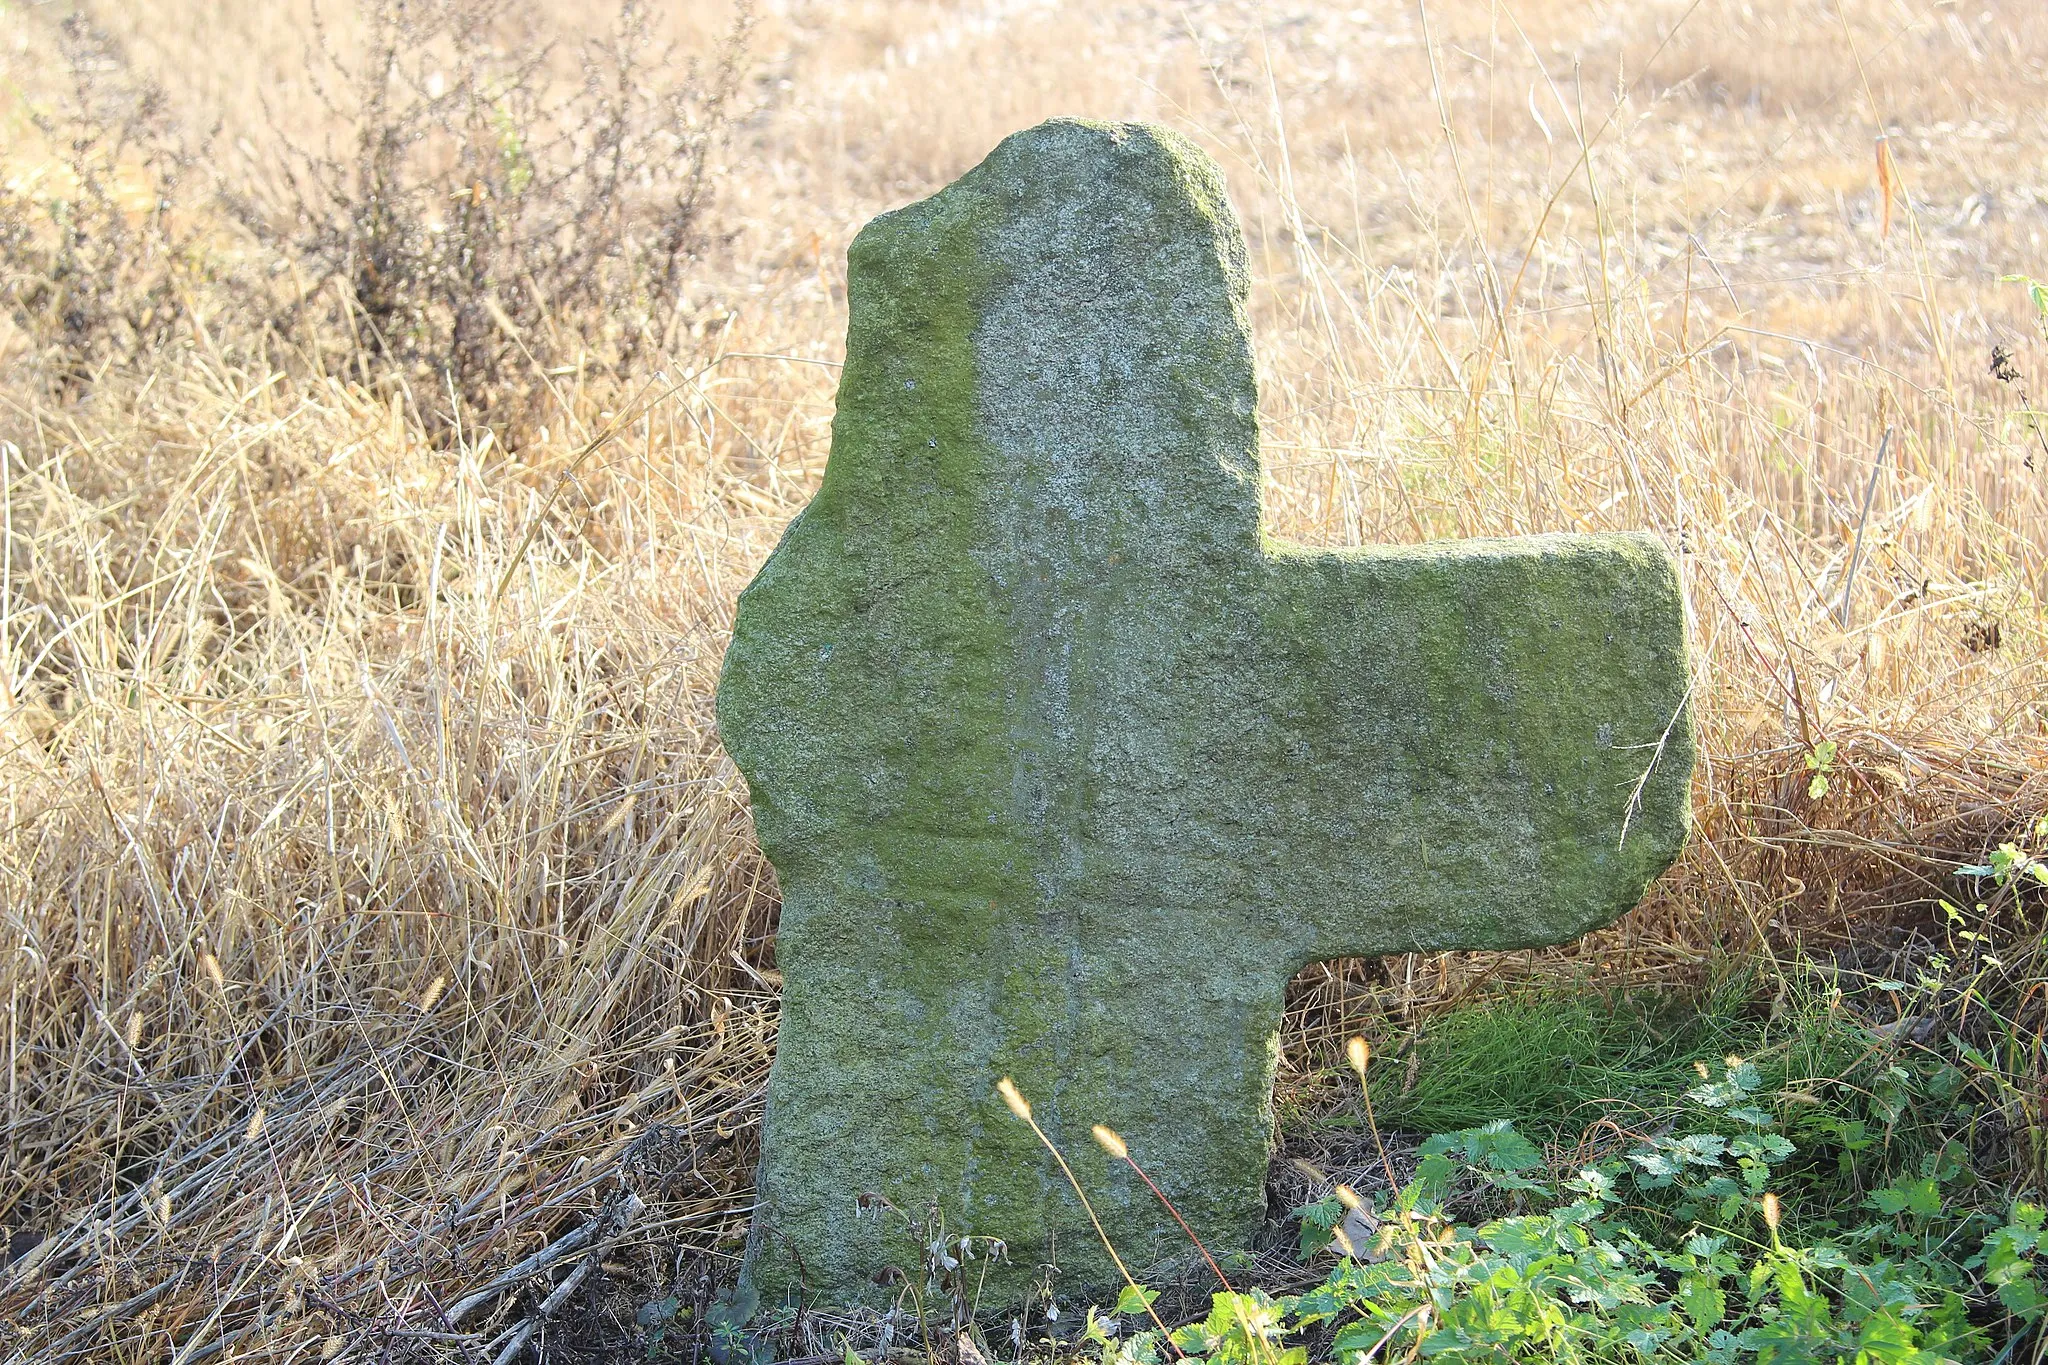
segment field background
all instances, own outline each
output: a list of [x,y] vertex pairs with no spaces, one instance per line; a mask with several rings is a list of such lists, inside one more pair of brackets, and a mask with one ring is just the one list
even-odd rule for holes
[[[710,707],[733,600],[823,469],[844,320],[844,247],[864,220],[945,184],[1008,132],[1054,114],[1159,120],[1192,135],[1222,163],[1251,243],[1272,529],[1316,545],[1647,526],[1682,556],[1701,742],[1695,847],[1635,915],[1569,951],[1318,968],[1299,981],[1282,1086],[1308,1086],[1329,1042],[1534,973],[1594,972],[1607,984],[1695,981],[1717,961],[1845,937],[1881,945],[1958,891],[1951,868],[2027,831],[2043,806],[2048,448],[2023,409],[2048,380],[2037,316],[2015,274],[2048,269],[2048,11],[2028,0],[1627,3],[780,3],[755,15],[738,118],[716,156],[711,245],[688,276],[679,341],[626,376],[564,367],[538,423],[446,431],[416,385],[372,382],[264,341],[235,296],[187,276],[172,324],[149,347],[66,371],[20,310],[0,316],[0,994],[7,1008],[0,1146],[0,1359],[459,1359],[449,1306],[592,1217],[643,1203],[591,1283],[617,1322],[664,1294],[697,1303],[733,1271],[775,1018],[774,893]],[[283,144],[346,136],[309,77],[303,5],[155,0],[94,8],[120,69],[158,80],[181,128],[211,131],[204,171],[277,198]],[[73,82],[57,38],[68,5],[0,3],[0,182],[31,201],[65,198],[63,152],[35,122]],[[257,253],[197,192],[176,206],[224,277]],[[732,19],[724,4],[680,3],[654,17],[689,52],[710,52]],[[520,42],[589,24],[586,6],[541,0]],[[359,15],[328,4],[328,42],[359,43]],[[502,1341],[509,1298],[464,1327]],[[2017,382],[1990,374],[1992,346],[2011,348]]]

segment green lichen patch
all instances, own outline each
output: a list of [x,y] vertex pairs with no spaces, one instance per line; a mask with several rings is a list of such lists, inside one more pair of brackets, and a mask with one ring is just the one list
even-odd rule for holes
[[1144,1188],[1087,1140],[1091,1123],[1114,1126],[1212,1247],[1238,1245],[1260,1218],[1281,994],[1294,970],[1329,956],[1556,943],[1609,921],[1635,901],[1684,840],[1691,759],[1680,599],[1668,555],[1648,537],[1549,537],[1343,553],[1308,552],[1263,541],[1243,244],[1214,165],[1188,142],[1153,127],[1056,121],[1014,136],[946,191],[869,224],[850,250],[848,352],[825,483],[742,598],[718,699],[722,736],[750,782],[759,837],[782,876],[783,1023],[771,1083],[749,1276],[765,1294],[840,1305],[889,1301],[888,1266],[919,1274],[931,1231],[1004,1239],[1011,1256],[981,1283],[982,1307],[1022,1294],[1054,1265],[1068,1284],[1104,1284],[1111,1268],[1058,1168],[992,1092],[1011,1074],[1070,1158],[1127,1261],[1144,1266],[1188,1250]]

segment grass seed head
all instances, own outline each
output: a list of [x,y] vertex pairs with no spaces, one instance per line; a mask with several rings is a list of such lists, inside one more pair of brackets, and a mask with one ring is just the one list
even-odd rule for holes
[[1095,1141],[1114,1158],[1129,1161],[1128,1148],[1120,1135],[1106,1125],[1096,1124],[1090,1129]]
[[430,1012],[441,997],[447,984],[446,974],[436,976],[419,998],[416,1005],[417,1010],[422,1014]]
[[600,837],[611,834],[627,820],[637,803],[638,792],[627,795],[601,825],[598,831]]
[[1019,1119],[1029,1124],[1032,1120],[1032,1110],[1030,1105],[1022,1096],[1010,1077],[1004,1076],[997,1083],[996,1089],[1012,1113]]

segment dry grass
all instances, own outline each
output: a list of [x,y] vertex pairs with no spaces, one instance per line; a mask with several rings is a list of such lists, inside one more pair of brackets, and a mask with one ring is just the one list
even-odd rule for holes
[[[843,246],[860,222],[963,171],[1004,133],[1052,112],[1159,118],[1195,134],[1226,166],[1254,248],[1273,528],[1318,544],[1648,525],[1683,551],[1704,751],[1695,848],[1638,913],[1573,950],[1537,957],[1420,959],[1305,979],[1294,1056],[1349,1009],[1424,1008],[1485,979],[1587,962],[1616,977],[1679,978],[1712,954],[1910,911],[1944,887],[1948,859],[2020,830],[2042,807],[2048,457],[1985,361],[2002,342],[2039,392],[2048,364],[2012,272],[2047,268],[2048,14],[2024,0],[1968,6],[1872,0],[1810,6],[1454,1],[1428,7],[790,1],[762,16],[754,112],[718,183],[728,243],[690,284],[691,342],[622,385],[563,375],[549,427],[508,450],[490,430],[439,440],[403,388],[344,383],[253,344],[232,300],[198,291],[163,347],[59,386],[26,336],[0,322],[0,990],[7,1002],[0,1350],[8,1360],[470,1359],[532,1316],[538,1295],[499,1294],[450,1327],[451,1305],[597,1214],[646,1206],[548,1332],[581,1331],[672,1290],[687,1303],[730,1274],[774,1018],[773,894],[709,709],[732,600],[822,469],[843,313]],[[225,119],[216,163],[260,190],[277,131],[307,135],[324,115],[302,77],[294,6],[104,5],[134,64],[159,74],[189,128]],[[0,175],[26,194],[51,191],[50,160],[25,115],[54,91],[50,13],[0,8]],[[687,43],[722,31],[722,4],[665,15]],[[1829,794],[1808,799],[1808,755],[1837,744]],[[1885,209],[1873,149],[1884,132],[1899,188]],[[223,231],[208,246],[225,272],[253,249]]]

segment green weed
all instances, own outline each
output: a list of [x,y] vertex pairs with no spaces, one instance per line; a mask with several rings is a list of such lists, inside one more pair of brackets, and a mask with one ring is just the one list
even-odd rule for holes
[[[1349,1246],[1320,1285],[1303,1294],[1217,1293],[1209,1317],[1170,1333],[1112,1334],[1107,1321],[1090,1317],[1089,1338],[1105,1365],[1153,1365],[1171,1351],[1225,1365],[1301,1362],[1325,1354],[1347,1365],[1389,1360],[1766,1364],[1831,1361],[1912,1365],[1993,1360],[1995,1343],[2031,1329],[2048,1309],[2036,1257],[2043,1237],[2044,1209],[2024,1199],[1996,1208],[1980,1197],[1959,1150],[1941,1148],[1852,1205],[1838,1204],[1802,1238],[1787,1226],[1787,1206],[1828,1186],[1800,1173],[1800,1154],[1756,1064],[1730,1056],[1712,1076],[1686,1090],[1672,1121],[1573,1168],[1556,1166],[1506,1119],[1429,1139],[1414,1179],[1371,1213],[1381,1232],[1373,1246]],[[1301,1210],[1307,1253],[1330,1247],[1345,1204],[1335,1197]]]
[[[1929,954],[1912,981],[1865,977],[1803,960],[1774,979],[1732,978],[1695,1005],[1548,989],[1483,1003],[1434,1021],[1425,1036],[1371,1063],[1362,1039],[1349,1049],[1374,1141],[1373,1100],[1390,1123],[1434,1128],[1407,1183],[1367,1197],[1346,1187],[1299,1209],[1301,1259],[1328,1271],[1308,1292],[1278,1295],[1243,1285],[1216,1293],[1207,1316],[1165,1332],[1122,1323],[1145,1294],[1127,1290],[1116,1314],[1089,1314],[1080,1345],[1106,1365],[1152,1365],[1180,1355],[1224,1365],[1288,1365],[1308,1361],[1564,1362],[1568,1365],[1795,1365],[1997,1365],[2037,1359],[2048,1294],[2039,1262],[2048,1221],[2016,1130],[2025,1123],[2030,1036],[1992,1002],[2013,997],[2009,981],[1990,991],[1989,952]],[[1965,872],[2005,891],[2038,866],[2020,850]],[[1378,1229],[1369,1245],[1345,1233],[1362,1225]]]

